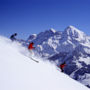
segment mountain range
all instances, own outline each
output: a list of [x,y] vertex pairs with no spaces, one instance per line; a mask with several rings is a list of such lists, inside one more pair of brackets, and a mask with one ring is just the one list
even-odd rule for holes
[[73,26],[69,26],[63,31],[57,31],[51,28],[52,29],[46,30],[44,31],[46,32],[41,32],[38,34],[34,34],[30,35],[26,41],[25,41],[24,45],[28,46],[27,45],[31,42],[34,42],[36,48],[35,49],[35,50],[40,56],[44,58],[48,58],[48,60],[53,62],[58,66],[65,61],[66,63],[66,67],[64,69],[65,73],[69,75],[72,78],[80,82],[90,88],[90,36],[86,35],[85,33],[78,29]]

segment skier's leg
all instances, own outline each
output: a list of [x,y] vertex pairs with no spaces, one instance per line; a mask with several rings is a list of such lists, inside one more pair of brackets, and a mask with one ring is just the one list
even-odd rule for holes
[[29,50],[30,56],[30,57],[34,56],[34,54],[32,50]]
[[61,68],[61,72],[64,72],[63,68]]

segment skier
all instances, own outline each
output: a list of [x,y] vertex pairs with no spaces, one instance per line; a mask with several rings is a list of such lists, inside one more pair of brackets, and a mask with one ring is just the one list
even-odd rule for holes
[[35,44],[32,42],[31,42],[28,47],[29,52],[33,55],[34,55],[33,51],[32,50],[36,48],[32,46]]
[[64,63],[60,64],[61,73],[62,72],[64,72],[64,68],[66,65],[65,61]]
[[31,50],[35,48],[34,46],[33,48],[34,43],[32,42],[31,42],[28,47],[29,50]]
[[34,54],[32,50],[36,48],[32,46],[35,44],[32,42],[31,42],[28,47],[28,49],[30,53],[31,54],[29,58],[37,63],[38,63],[40,62],[31,57],[34,55]]
[[16,40],[15,36],[17,36],[17,33],[15,33],[11,35],[10,38],[13,42],[14,41]]

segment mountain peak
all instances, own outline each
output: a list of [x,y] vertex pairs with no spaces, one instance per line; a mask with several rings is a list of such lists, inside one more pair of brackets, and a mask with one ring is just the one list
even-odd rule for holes
[[55,33],[56,31],[56,30],[52,28],[48,30],[52,31],[51,32]]
[[78,29],[77,28],[71,25],[69,25],[68,28],[74,29]]
[[37,36],[37,34],[33,34],[29,36],[28,40],[30,40],[30,41],[35,39]]
[[69,26],[64,30],[72,31],[81,32],[83,31],[81,31],[75,27],[71,25]]
[[36,34],[32,34],[32,36],[36,37],[38,35]]
[[85,35],[84,32],[81,31],[75,27],[70,25],[70,26],[67,27],[63,33],[64,34],[67,36],[73,37],[76,38],[82,38],[82,40]]

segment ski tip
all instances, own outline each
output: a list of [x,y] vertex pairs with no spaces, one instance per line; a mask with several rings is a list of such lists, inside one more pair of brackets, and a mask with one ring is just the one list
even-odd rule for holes
[[39,63],[39,61],[35,61],[38,63]]

